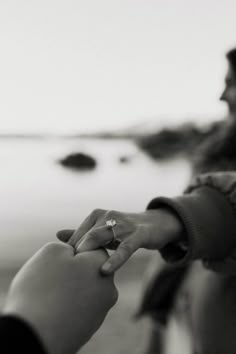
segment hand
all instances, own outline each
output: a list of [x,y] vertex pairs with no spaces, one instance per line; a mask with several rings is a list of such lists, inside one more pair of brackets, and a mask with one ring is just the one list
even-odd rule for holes
[[171,242],[176,242],[180,240],[183,233],[183,227],[177,216],[167,208],[163,209],[148,210],[141,213],[124,213],[116,211],[109,211],[98,209],[92,212],[85,220],[77,230],[63,230],[58,232],[57,236],[61,241],[68,242],[76,248],[79,253],[96,249],[103,247],[109,248],[113,237],[112,230],[106,224],[107,220],[113,219],[118,223],[114,227],[114,231],[120,243],[117,249],[105,263],[101,269],[104,274],[111,274],[122,266],[134,252],[140,248],[153,249],[159,250]]
[[66,244],[55,242],[45,246],[24,265],[12,282],[4,310],[4,314],[11,314],[22,318],[32,326],[41,338],[44,345],[50,354],[73,354],[83,345],[84,345],[101,325],[108,311],[115,303],[117,299],[117,291],[114,285],[112,277],[105,277],[100,274],[99,269],[107,258],[107,254],[105,250],[101,250],[75,255],[72,247]]

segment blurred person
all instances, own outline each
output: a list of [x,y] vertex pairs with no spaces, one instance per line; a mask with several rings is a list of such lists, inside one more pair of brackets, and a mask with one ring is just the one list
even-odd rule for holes
[[228,67],[227,72],[225,78],[225,87],[220,97],[221,100],[226,102],[228,107],[229,117],[230,118],[234,120],[236,119],[236,47],[235,49],[231,49],[226,55],[226,56],[228,63]]
[[117,291],[113,282],[113,276],[103,277],[98,270],[108,257],[107,252],[101,249],[89,253],[75,254],[73,247],[60,242],[54,242],[44,246],[22,267],[13,280],[0,319],[0,353],[5,354],[21,353],[30,354],[73,354],[85,344],[98,329],[104,320],[107,313],[117,300]]
[[194,174],[211,171],[229,170],[236,169],[236,49],[231,49],[226,55],[228,67],[225,78],[225,87],[220,97],[220,99],[226,103],[228,108],[228,113],[227,118],[219,122],[213,124],[213,129],[211,135],[206,139],[203,142],[197,149],[193,160]]
[[[219,98],[227,104],[228,112],[226,119],[213,123],[211,133],[196,149],[190,158],[192,163],[193,169],[192,174],[195,176],[204,173],[220,171],[229,171],[236,170],[236,48],[232,48],[226,55],[227,63],[227,70],[225,78],[225,86],[221,95]],[[158,268],[154,259],[152,275],[151,279],[146,285],[141,305],[138,314],[149,314],[152,321],[152,328],[150,332],[150,337],[149,350],[151,354],[155,349],[161,350],[161,342],[169,322],[168,320],[173,312],[176,302],[185,302],[179,295],[182,284],[194,273],[194,266],[188,265],[184,265],[175,269],[162,264],[161,268],[158,260]],[[163,291],[156,291],[161,288]],[[194,280],[197,277],[193,276]]]
[[236,146],[235,142],[236,128],[236,49],[232,49],[226,55],[228,68],[226,73],[225,82],[225,87],[220,99],[226,102],[228,109],[228,113],[225,118],[214,122],[204,127],[199,127],[192,123],[183,124],[176,128],[166,128],[153,134],[136,139],[138,146],[145,151],[155,159],[167,159],[182,155],[189,160],[193,168],[193,173],[221,170],[236,168]]

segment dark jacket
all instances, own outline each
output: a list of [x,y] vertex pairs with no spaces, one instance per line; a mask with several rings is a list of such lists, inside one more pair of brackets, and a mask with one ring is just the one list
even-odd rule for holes
[[27,354],[47,354],[40,340],[37,335],[31,327],[23,320],[13,316],[0,316],[0,354],[14,354],[18,353]]

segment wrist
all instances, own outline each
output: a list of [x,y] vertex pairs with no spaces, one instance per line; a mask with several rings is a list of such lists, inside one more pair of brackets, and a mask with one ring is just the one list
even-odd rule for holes
[[188,251],[188,243],[187,234],[183,223],[180,218],[174,210],[167,206],[165,206],[158,209],[158,213],[160,218],[159,220],[162,220],[162,230],[161,232],[163,236],[161,240],[160,246],[158,249],[166,261],[170,263],[174,263],[182,259],[184,259]]
[[180,244],[182,248],[186,242],[186,238],[184,225],[181,220],[177,214],[174,210],[167,206],[166,206],[159,209],[160,217],[161,217],[163,221],[162,222],[165,229],[165,236],[163,240],[163,247],[164,247],[168,244]]
[[186,237],[184,225],[181,220],[178,216],[170,207],[166,206],[161,206],[160,208],[147,210],[147,212],[150,216],[151,222],[150,220],[150,225],[152,225],[151,230],[149,243],[148,248],[160,250],[170,244],[174,244],[179,245],[180,248],[187,249],[187,237]]

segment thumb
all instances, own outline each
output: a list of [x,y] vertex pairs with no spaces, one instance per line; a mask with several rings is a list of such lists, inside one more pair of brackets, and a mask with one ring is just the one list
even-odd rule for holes
[[67,243],[75,231],[73,228],[73,230],[71,229],[63,229],[65,230],[61,230],[56,233],[56,237],[62,242]]
[[103,265],[101,269],[101,272],[105,275],[109,275],[111,274],[120,268],[141,246],[140,240],[137,238],[135,234],[133,236],[127,239],[120,243],[120,244],[116,250],[110,257]]

